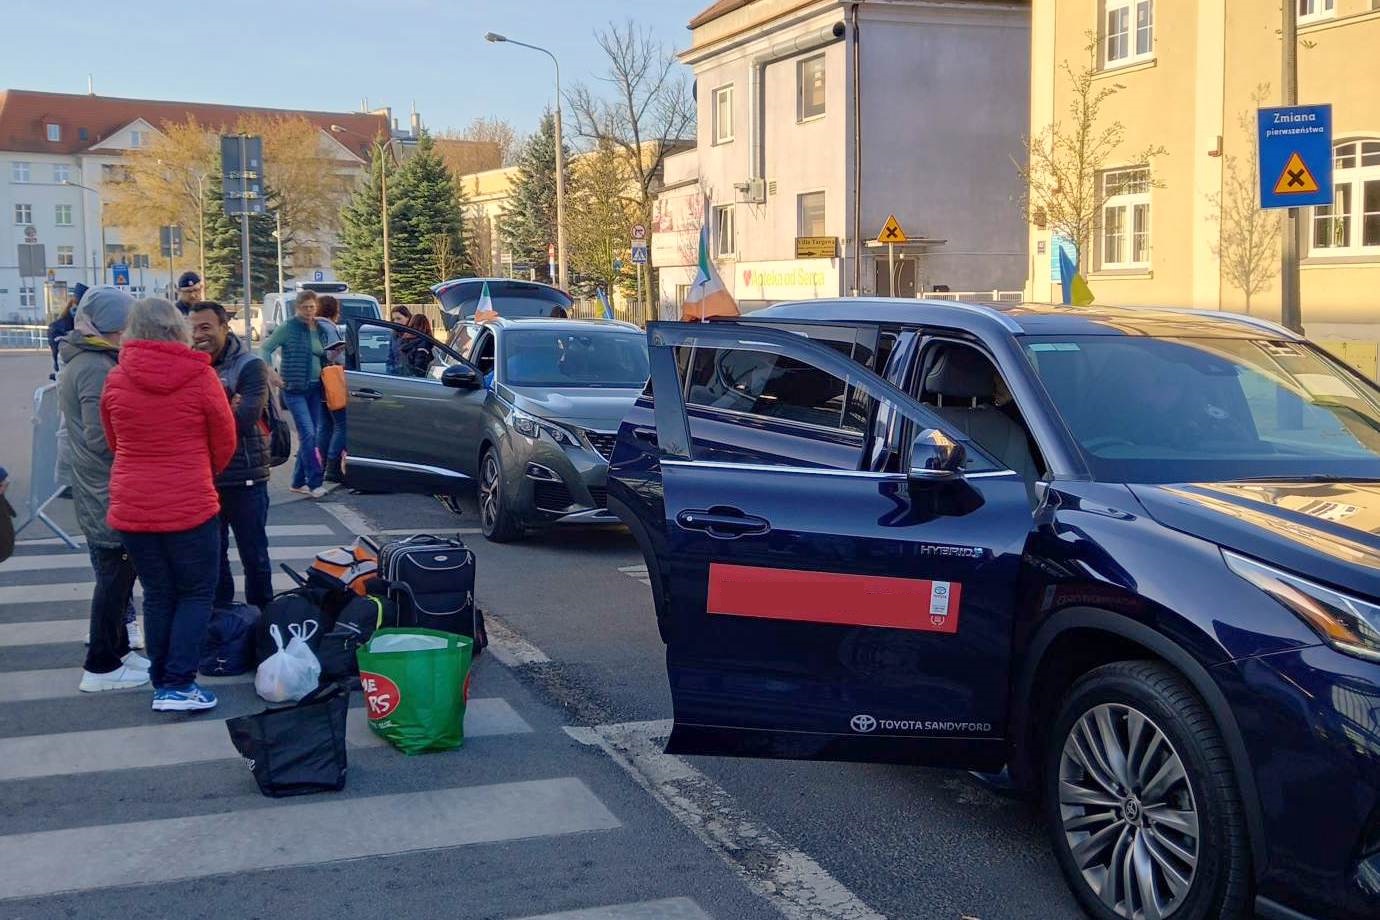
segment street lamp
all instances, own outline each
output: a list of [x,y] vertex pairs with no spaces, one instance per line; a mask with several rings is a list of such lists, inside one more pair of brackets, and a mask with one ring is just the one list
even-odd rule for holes
[[278,292],[285,293],[284,287],[282,240],[281,210],[274,212],[275,222],[275,230],[273,234],[277,244],[277,268]]
[[392,157],[395,164],[400,165],[390,139],[379,138],[372,140],[359,133],[346,128],[338,124],[333,124],[329,127],[331,132],[351,135],[370,144],[376,156],[380,159],[382,224],[383,230],[383,258],[385,297],[385,313],[391,315],[391,260],[389,236],[390,224],[387,194],[387,184],[386,169],[382,161],[382,151],[386,149]]
[[[101,245],[100,264],[100,277],[96,276],[97,266],[91,265],[93,283],[102,284],[104,280],[105,238],[105,227],[103,217],[103,204],[100,198],[100,194],[96,189],[68,180],[63,180],[62,185],[78,188],[96,194],[98,209],[98,218],[100,226]],[[86,222],[85,206],[83,206],[83,222],[82,227],[84,258],[89,254],[86,237]]]
[[569,289],[565,229],[564,159],[562,140],[562,101],[559,63],[554,54],[548,49],[515,40],[494,32],[487,32],[484,37],[489,43],[508,43],[546,54],[555,65],[556,79],[556,92],[554,118],[556,173],[558,278],[557,285],[564,290]]

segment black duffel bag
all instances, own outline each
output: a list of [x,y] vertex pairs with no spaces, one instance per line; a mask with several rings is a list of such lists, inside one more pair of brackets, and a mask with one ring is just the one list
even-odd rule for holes
[[347,767],[346,732],[350,693],[337,683],[323,685],[292,706],[267,709],[259,713],[226,720],[232,743],[247,762],[262,793],[271,797],[286,797],[325,791],[339,791],[345,787]]

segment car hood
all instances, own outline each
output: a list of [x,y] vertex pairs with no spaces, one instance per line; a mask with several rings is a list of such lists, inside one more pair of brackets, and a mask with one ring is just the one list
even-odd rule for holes
[[642,389],[578,389],[562,390],[510,387],[516,407],[526,412],[572,426],[606,432],[616,432],[622,420],[640,394]]
[[1168,485],[1131,485],[1131,489],[1153,518],[1167,527],[1199,537],[1302,575],[1371,597],[1380,597],[1380,483],[1235,482]]

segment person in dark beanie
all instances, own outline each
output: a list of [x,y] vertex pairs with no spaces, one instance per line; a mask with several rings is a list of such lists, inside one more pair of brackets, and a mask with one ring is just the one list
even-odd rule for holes
[[97,692],[138,687],[148,683],[149,660],[132,653],[125,619],[137,573],[119,535],[105,519],[114,454],[107,441],[100,413],[101,399],[108,376],[115,369],[123,333],[135,299],[114,287],[95,287],[86,292],[77,311],[73,330],[59,344],[63,367],[58,391],[70,453],[71,485],[78,525],[85,535],[96,581],[91,600],[89,640],[80,691]]
[[84,284],[79,282],[74,285],[64,310],[47,328],[47,335],[53,361],[53,380],[59,369],[59,345],[61,340],[72,331],[75,319],[75,312],[82,297],[89,288]]
[[176,306],[186,317],[198,302],[202,302],[204,295],[204,287],[200,275],[193,271],[185,271],[179,278],[177,284],[177,297]]
[[266,529],[270,501],[267,486],[270,474],[270,434],[266,416],[270,394],[267,364],[230,329],[229,316],[222,305],[213,301],[202,301],[194,306],[190,315],[193,348],[210,356],[212,366],[225,389],[236,423],[237,445],[230,463],[214,480],[220,500],[220,572],[212,606],[222,608],[234,602],[235,588],[229,561],[228,534],[234,534],[245,581],[245,601],[263,609],[273,597],[271,564]]

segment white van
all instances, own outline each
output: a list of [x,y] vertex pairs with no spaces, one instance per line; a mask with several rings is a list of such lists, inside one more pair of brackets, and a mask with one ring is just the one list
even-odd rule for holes
[[275,328],[293,314],[293,305],[299,291],[312,290],[319,294],[331,294],[339,300],[341,312],[340,317],[341,322],[349,318],[382,319],[380,305],[377,299],[367,294],[350,292],[347,283],[333,281],[329,282],[300,282],[295,290],[287,292],[273,292],[265,295],[262,309],[257,317],[251,314],[251,329],[257,340],[261,341],[272,333]]

